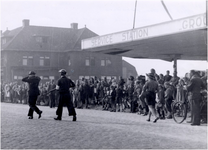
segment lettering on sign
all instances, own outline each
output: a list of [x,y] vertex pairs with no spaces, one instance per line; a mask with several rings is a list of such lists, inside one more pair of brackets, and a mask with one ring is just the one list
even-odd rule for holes
[[198,27],[202,27],[206,25],[206,17],[204,14],[203,16],[199,16],[195,18],[191,18],[184,20],[183,20],[182,24],[182,28],[183,30],[188,29],[194,29]]
[[148,28],[144,28],[144,29],[133,30],[124,32],[122,34],[122,41],[128,41],[137,39],[145,37],[148,37]]
[[108,35],[106,36],[98,37],[94,38],[91,40],[92,44],[93,47],[98,46],[106,45],[107,44],[111,44],[112,42],[112,35]]
[[137,28],[130,30],[125,31],[107,35],[95,37],[93,38],[82,40],[82,49],[93,48],[101,46],[110,45],[123,42],[134,41],[142,39],[160,36],[172,34],[189,31],[189,30],[193,30],[203,28],[207,27],[206,26],[206,14],[202,14],[194,16],[176,20],[169,22],[159,24],[141,28]]

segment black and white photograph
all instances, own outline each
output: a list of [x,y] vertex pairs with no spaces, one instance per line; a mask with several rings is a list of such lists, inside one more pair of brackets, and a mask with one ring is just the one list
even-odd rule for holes
[[207,149],[207,64],[207,34],[208,0],[0,0],[1,8],[1,69],[0,81],[1,87],[1,120],[1,139],[0,149],[7,149]]

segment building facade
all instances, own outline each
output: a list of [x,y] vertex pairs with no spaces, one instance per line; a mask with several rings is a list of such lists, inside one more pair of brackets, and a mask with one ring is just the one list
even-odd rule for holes
[[58,69],[59,70],[63,68],[67,70],[68,74],[67,75],[73,80],[75,80],[83,77],[88,78],[96,76],[99,78],[107,77],[109,79],[113,77],[118,79],[118,76],[122,76],[122,58],[119,56],[102,54],[98,53],[86,52],[81,50],[81,40],[92,37],[97,36],[97,34],[91,31],[87,28],[78,29],[78,23],[72,23],[70,28],[45,27],[39,26],[33,26],[29,24],[29,20],[23,20],[23,26],[10,31],[8,30],[1,34],[1,78],[3,82],[19,81],[25,76],[32,70],[36,72],[38,76],[42,77],[42,81],[47,81],[51,79],[57,80],[59,77]]

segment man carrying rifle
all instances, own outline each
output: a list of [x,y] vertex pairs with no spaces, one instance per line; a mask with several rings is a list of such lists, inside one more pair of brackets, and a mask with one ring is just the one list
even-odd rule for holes
[[58,71],[60,72],[61,76],[57,83],[56,90],[58,90],[60,95],[59,98],[59,102],[58,107],[56,112],[57,118],[53,118],[56,120],[60,120],[62,119],[63,105],[66,104],[68,110],[69,116],[73,116],[73,120],[71,121],[76,121],[77,117],[76,119],[76,114],[73,104],[71,100],[70,93],[69,89],[75,87],[75,85],[72,81],[72,80],[66,77],[66,73],[67,73],[65,69],[62,69]]

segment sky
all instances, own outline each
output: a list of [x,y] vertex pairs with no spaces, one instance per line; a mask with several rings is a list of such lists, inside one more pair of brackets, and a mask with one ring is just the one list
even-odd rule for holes
[[[78,23],[78,28],[82,28],[86,27],[99,35],[103,35],[127,30],[132,29],[133,25],[135,6],[136,0],[26,0],[23,1],[19,0],[1,0],[1,29],[4,33],[5,29],[11,30],[16,28],[22,26],[22,19],[29,19],[31,25],[44,26],[58,27],[71,28],[71,23]],[[135,28],[147,26],[169,21],[171,20],[162,5],[161,0],[137,0],[135,22]],[[206,0],[163,0],[173,19],[177,19],[195,15],[205,13],[206,11]],[[154,68],[158,74],[161,73],[165,74],[166,70],[170,70],[171,75],[173,72],[173,62],[169,62],[160,60],[140,59],[135,59],[123,57],[124,59],[135,67],[139,75],[149,73],[150,69]],[[183,76],[192,69],[201,70],[207,69],[207,61],[186,61],[178,60],[178,76],[181,77]]]

